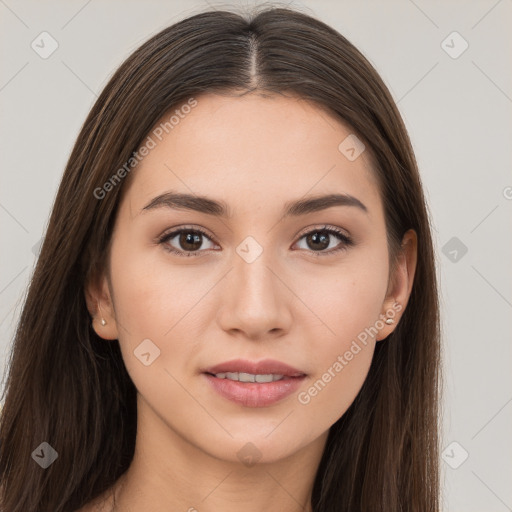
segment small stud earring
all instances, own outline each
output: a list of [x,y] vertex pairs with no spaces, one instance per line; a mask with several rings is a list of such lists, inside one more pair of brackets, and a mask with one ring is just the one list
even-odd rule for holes
[[101,325],[104,326],[105,326],[107,322],[102,318],[101,321]]
[[393,324],[394,320],[391,318],[387,318],[385,321],[385,323],[389,325],[392,324]]

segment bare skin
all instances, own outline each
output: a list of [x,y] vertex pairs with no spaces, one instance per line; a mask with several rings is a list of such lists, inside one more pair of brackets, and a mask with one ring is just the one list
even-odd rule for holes
[[[155,146],[132,173],[116,219],[110,256],[110,269],[87,286],[87,299],[96,332],[105,340],[119,340],[125,365],[138,391],[138,424],[135,456],[128,471],[109,492],[80,510],[84,512],[113,510],[112,493],[116,493],[116,511],[255,511],[284,512],[311,511],[311,493],[329,429],[350,406],[365,381],[376,343],[381,342],[396,328],[410,295],[417,261],[417,241],[415,231],[408,231],[403,240],[403,251],[395,275],[391,277],[383,207],[367,151],[351,162],[337,148],[351,130],[312,103],[296,98],[252,94],[239,98],[207,94],[196,98],[198,105]],[[209,384],[203,371],[206,367],[237,358],[255,361],[271,358],[293,366],[306,375],[297,391],[270,406],[246,407],[220,396]],[[223,218],[191,210],[163,207],[144,209],[156,196],[170,191],[205,196],[225,203],[231,216]],[[283,208],[288,202],[332,193],[352,195],[365,205],[366,211],[355,206],[336,206],[300,215],[283,217]],[[378,324],[377,330],[339,372],[332,365],[351,348],[361,331]],[[161,351],[152,364],[145,366],[133,352],[147,338]],[[179,233],[161,244],[160,237],[180,228],[189,233],[199,228],[207,233],[196,238],[196,250],[183,245]],[[240,247],[263,251],[250,263],[236,251],[249,235],[258,245]],[[319,249],[307,234],[325,234],[326,248]],[[252,448],[258,463],[248,465],[239,454]],[[323,228],[337,228],[354,242],[350,245]],[[317,393],[307,391],[321,378],[325,384]],[[393,310],[394,323],[377,322]],[[182,257],[166,249],[198,254]]]

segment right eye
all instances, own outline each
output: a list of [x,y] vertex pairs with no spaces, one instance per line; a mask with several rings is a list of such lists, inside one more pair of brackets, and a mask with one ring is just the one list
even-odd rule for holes
[[164,234],[159,240],[159,243],[163,244],[165,249],[172,253],[182,256],[199,256],[205,250],[211,249],[212,247],[200,249],[206,239],[212,244],[214,243],[207,234],[203,230],[196,228],[180,228]]

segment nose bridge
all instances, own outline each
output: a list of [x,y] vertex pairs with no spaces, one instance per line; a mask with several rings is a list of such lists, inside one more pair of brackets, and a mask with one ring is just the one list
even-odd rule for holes
[[287,305],[286,289],[275,275],[280,273],[274,269],[276,263],[271,250],[265,249],[254,240],[245,240],[237,247],[236,252],[233,256],[233,270],[230,274],[222,301],[222,306],[220,312],[220,320],[224,329],[244,331],[248,336],[255,337],[276,329],[287,329],[291,317]]
[[[272,261],[271,250],[265,249],[257,250],[250,242],[247,244],[241,244],[237,249],[237,253],[234,263],[234,273],[233,277],[235,281],[234,286],[239,300],[246,302],[246,305],[253,303],[259,307],[264,305],[271,306],[276,302],[276,296],[280,291],[274,273],[270,270],[276,263]],[[249,249],[247,253],[243,253],[243,249]],[[260,300],[265,302],[261,304],[257,304]]]

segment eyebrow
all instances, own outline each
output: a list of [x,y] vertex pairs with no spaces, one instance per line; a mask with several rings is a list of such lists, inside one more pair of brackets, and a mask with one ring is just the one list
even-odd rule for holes
[[[153,198],[141,211],[142,212],[159,208],[165,208],[189,210],[218,217],[230,218],[231,214],[229,209],[225,202],[206,197],[191,194],[171,192],[167,192]],[[354,207],[368,214],[368,208],[358,199],[348,194],[327,194],[329,195],[314,196],[285,203],[283,210],[283,217],[292,216],[300,216],[337,206],[349,206]]]

